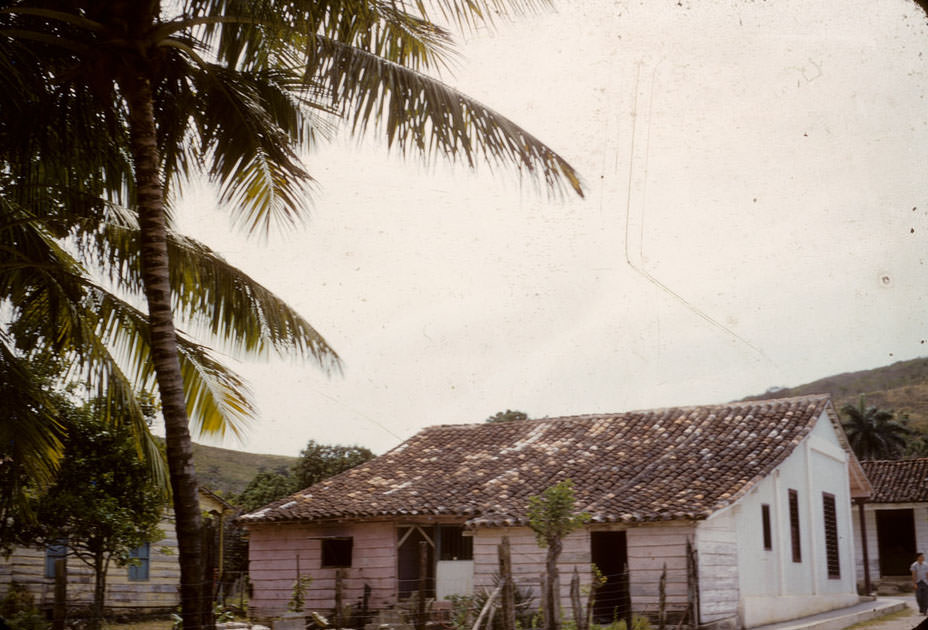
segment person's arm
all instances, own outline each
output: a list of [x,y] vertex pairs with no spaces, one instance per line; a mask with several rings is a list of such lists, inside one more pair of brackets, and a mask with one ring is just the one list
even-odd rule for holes
[[915,569],[912,569],[911,573],[912,575],[912,580],[913,586],[917,587],[917,581],[916,576],[917,574]]

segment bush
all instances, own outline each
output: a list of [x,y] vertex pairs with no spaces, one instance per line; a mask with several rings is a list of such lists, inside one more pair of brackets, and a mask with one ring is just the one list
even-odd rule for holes
[[[490,589],[483,589],[470,596],[456,595],[448,597],[452,604],[452,625],[459,630],[469,630],[485,605],[490,595],[499,584],[501,578],[498,574],[493,577],[494,586]],[[535,599],[531,587],[520,587],[516,585],[514,589],[514,601],[516,616],[516,627],[521,628],[530,628],[535,627],[534,618],[537,612],[534,602]],[[493,617],[492,630],[502,630],[503,625],[501,613],[497,610]],[[499,596],[495,602],[499,605]]]
[[11,582],[4,598],[0,602],[0,615],[6,622],[12,630],[47,630],[48,625],[44,617],[36,608],[34,598],[25,585]]

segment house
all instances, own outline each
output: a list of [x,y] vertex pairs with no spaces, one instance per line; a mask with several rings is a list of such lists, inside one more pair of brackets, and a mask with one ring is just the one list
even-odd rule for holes
[[863,521],[858,517],[855,521],[855,547],[858,560],[858,576],[861,582],[892,582],[896,578],[903,578],[901,582],[907,585],[911,581],[909,568],[919,551],[928,551],[928,457],[896,461],[863,461],[861,464],[872,486],[872,493],[867,502],[858,508],[863,514]]
[[[609,621],[618,603],[629,600],[635,613],[656,613],[660,576],[666,566],[666,602],[677,612],[694,605],[700,626],[752,627],[857,603],[851,501],[869,495],[869,483],[846,441],[833,405],[825,395],[783,399],[498,423],[428,427],[386,454],[242,517],[250,536],[251,612],[265,617],[284,611],[298,573],[314,578],[307,596],[307,610],[333,610],[335,582],[340,581],[344,603],[367,598],[370,609],[391,607],[416,591],[419,578],[419,542],[426,541],[429,594],[439,597],[491,587],[497,570],[497,547],[504,535],[511,541],[516,584],[537,588],[545,556],[527,525],[528,498],[564,479],[573,480],[577,509],[592,516],[588,526],[567,536],[558,569],[568,577],[576,567],[588,584],[591,562],[611,579],[598,595],[597,616]],[[561,579],[562,609],[569,615],[568,579]],[[617,579],[627,567],[627,580]]]
[[[124,567],[110,566],[107,577],[105,608],[110,614],[143,614],[173,611],[180,603],[178,587],[180,575],[173,511],[166,509],[159,526],[164,538],[146,543],[133,551],[134,564]],[[0,600],[5,595],[11,582],[26,587],[39,608],[50,609],[54,603],[55,577],[55,560],[66,558],[67,586],[67,603],[69,610],[88,608],[93,600],[94,577],[91,568],[78,559],[68,556],[65,545],[52,545],[45,548],[15,547],[9,557],[0,557]],[[216,553],[216,541],[211,543],[215,530],[222,531],[216,524],[233,515],[232,506],[210,490],[201,487],[199,495],[208,537],[204,548],[209,566],[215,567],[216,557],[221,558],[221,553]],[[220,551],[223,542],[218,542]]]

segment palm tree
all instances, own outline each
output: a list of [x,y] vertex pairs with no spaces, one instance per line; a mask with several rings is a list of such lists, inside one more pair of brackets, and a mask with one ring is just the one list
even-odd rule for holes
[[[232,206],[238,220],[252,231],[297,221],[305,206],[310,178],[297,157],[300,150],[310,147],[333,120],[344,120],[356,134],[371,129],[385,134],[390,145],[429,156],[442,154],[473,166],[480,156],[492,164],[510,161],[555,189],[566,185],[581,195],[580,183],[571,165],[517,125],[429,75],[448,62],[453,43],[448,32],[432,23],[428,7],[436,7],[442,17],[466,26],[479,25],[495,13],[533,5],[532,0],[475,0],[403,1],[191,0],[169,5],[173,15],[166,15],[159,0],[0,0],[0,131],[7,172],[37,187],[67,184],[67,191],[89,189],[112,201],[130,204],[138,216],[138,263],[147,306],[147,340],[162,406],[181,565],[181,593],[184,624],[189,630],[204,624],[208,608],[200,590],[199,512],[178,339],[172,307],[192,309],[198,302],[171,293],[170,194],[188,177],[201,172],[219,186],[221,200]],[[298,350],[325,362],[328,348],[310,344]],[[240,315],[224,309],[215,316],[220,320]]]
[[911,432],[904,424],[896,421],[893,412],[866,405],[862,394],[857,407],[847,404],[841,410],[847,419],[843,425],[852,449],[860,459],[895,459],[901,456],[907,444],[907,438]]

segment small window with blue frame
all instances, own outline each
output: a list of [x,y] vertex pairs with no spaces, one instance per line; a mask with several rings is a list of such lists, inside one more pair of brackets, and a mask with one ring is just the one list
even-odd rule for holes
[[144,543],[144,544],[130,551],[130,562],[128,568],[128,578],[132,581],[146,581],[149,579],[150,557],[150,543]]
[[62,539],[47,545],[45,556],[45,577],[50,578],[55,578],[55,565],[57,560],[62,559],[66,559],[67,555],[67,543],[66,539]]

